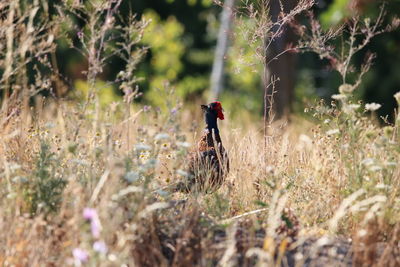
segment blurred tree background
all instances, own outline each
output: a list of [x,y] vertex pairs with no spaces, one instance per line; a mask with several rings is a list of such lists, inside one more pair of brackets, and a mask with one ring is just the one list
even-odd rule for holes
[[[160,106],[164,105],[164,95],[169,93],[165,88],[174,88],[177,95],[186,102],[207,102],[210,85],[210,76],[220,21],[221,5],[215,5],[212,0],[124,0],[121,5],[120,24],[130,14],[136,14],[137,19],[146,18],[149,22],[139,46],[147,47],[147,52],[140,62],[136,71],[139,89],[144,94],[136,100],[147,104]],[[254,56],[254,51],[261,43],[250,43],[243,31],[243,25],[237,25],[234,20],[232,27],[229,46],[225,59],[224,89],[220,99],[224,103],[224,107],[233,115],[245,112],[261,116],[263,112],[263,61]],[[382,104],[379,115],[392,117],[395,106],[393,94],[400,90],[400,31],[392,32],[383,34],[373,40],[353,61],[356,66],[361,64],[365,55],[369,51],[376,53],[377,57],[371,69],[364,78],[356,96],[367,102],[376,102]],[[328,62],[322,61],[313,53],[297,54],[295,69],[294,82],[292,110],[297,113],[303,110],[304,104],[316,98],[324,98],[328,100],[341,83],[339,75],[330,69]],[[57,70],[62,78],[57,89],[60,95],[69,97],[73,91],[88,91],[84,73],[88,66],[86,59],[70,46],[79,46],[79,33],[84,26],[84,21],[75,14],[71,14],[70,21],[64,22],[62,31],[68,32],[69,38],[58,38],[55,56]],[[380,2],[371,0],[317,0],[313,10],[324,27],[336,26],[349,16],[349,4],[355,5],[358,11],[371,17],[378,16]],[[98,77],[98,83],[103,84],[101,92],[104,103],[109,103],[123,95],[111,81],[116,81],[119,73],[124,67],[125,62],[113,55],[105,66],[104,70]],[[400,1],[388,1],[387,6],[387,20],[400,12]],[[257,4],[257,0],[243,1],[238,0],[236,9],[240,9],[244,2]],[[56,3],[49,2],[49,12],[56,12]],[[252,21],[248,19],[248,27],[252,27]]]

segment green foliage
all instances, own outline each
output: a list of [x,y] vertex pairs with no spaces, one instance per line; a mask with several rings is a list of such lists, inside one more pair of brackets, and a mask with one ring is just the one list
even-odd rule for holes
[[[104,108],[111,104],[113,102],[121,100],[121,97],[117,95],[114,89],[114,87],[100,80],[97,80],[95,84],[95,89],[97,93],[99,100],[100,106]],[[89,83],[87,81],[81,80],[76,80],[75,83],[75,90],[73,94],[77,99],[83,101],[87,99],[89,93],[90,87]]]
[[186,71],[184,67],[184,55],[187,53],[188,60],[198,64],[202,64],[212,62],[212,57],[209,58],[210,52],[206,53],[202,50],[190,50],[184,41],[184,37],[185,27],[173,16],[169,16],[164,22],[154,10],[147,10],[144,14],[145,18],[151,21],[143,37],[143,43],[148,46],[151,56],[150,62],[142,65],[140,71],[147,71],[146,77],[144,82],[149,83],[149,89],[146,93],[146,99],[153,104],[165,109],[165,100],[171,92],[170,87],[173,87],[177,94],[182,99],[189,99],[202,94],[208,86],[209,80],[208,76],[200,74],[191,75],[189,74],[182,76]]
[[[205,7],[207,7],[211,6],[213,2],[211,1],[213,0],[186,0],[187,4],[190,6],[194,6],[199,3]],[[175,0],[166,0],[168,4],[169,3],[173,3],[177,1]]]
[[245,107],[245,110],[253,114],[261,114],[263,101],[259,100],[263,98],[262,84],[261,80],[263,69],[262,61],[256,54],[257,49],[260,45],[258,40],[249,43],[250,36],[252,31],[255,26],[251,21],[245,21],[243,25],[239,25],[233,29],[233,36],[235,37],[228,52],[226,67],[227,78],[226,81],[226,88],[224,88],[223,96],[224,106],[232,112],[232,115],[235,115],[235,111],[242,112],[243,110],[236,107]]
[[50,151],[50,146],[44,141],[42,141],[38,157],[36,161],[36,168],[28,183],[27,194],[28,203],[32,214],[42,213],[48,214],[48,213],[57,211],[62,201],[62,194],[67,182],[62,176],[62,174],[57,172],[59,168],[59,162],[56,157],[55,153]]
[[349,15],[349,0],[334,0],[332,4],[329,7],[321,16],[321,22],[325,29],[326,28],[339,24],[343,19]]
[[188,96],[190,96],[201,95],[205,88],[207,88],[209,83],[209,79],[205,76],[197,75],[199,76],[187,76],[182,79],[177,85],[177,95],[183,99],[188,98]]
[[150,90],[147,95],[147,97],[153,104],[158,105],[162,104],[163,100],[160,96],[158,90],[163,87],[165,82],[176,82],[179,74],[183,68],[181,58],[184,52],[185,48],[181,41],[184,28],[172,15],[165,22],[161,21],[159,15],[152,10],[147,10],[144,15],[147,19],[151,21],[143,37],[143,43],[149,46],[152,56],[149,68],[151,71],[146,78],[149,82]]
[[161,22],[159,15],[153,11],[151,9],[144,14],[145,18],[151,21],[143,37],[143,41],[145,44],[150,46],[153,56],[150,64],[156,75],[156,77],[152,78],[152,86],[156,87],[161,85],[159,82],[158,76],[162,76],[167,80],[172,81],[176,80],[177,76],[183,67],[180,60],[183,54],[185,48],[180,39],[183,33],[184,27],[176,19],[174,16],[170,16],[165,22]]
[[315,82],[311,71],[306,69],[304,69],[299,71],[297,79],[297,83],[295,89],[295,101],[293,104],[293,108],[294,112],[299,114],[303,114],[304,107],[304,103],[306,103],[311,100],[317,99],[318,98],[315,91]]

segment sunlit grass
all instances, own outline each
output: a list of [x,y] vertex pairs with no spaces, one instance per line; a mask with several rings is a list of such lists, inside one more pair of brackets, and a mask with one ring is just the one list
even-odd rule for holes
[[[139,44],[149,22],[130,15],[123,27],[115,24],[121,1],[102,1],[85,4],[64,0],[54,21],[45,15],[38,17],[39,1],[34,1],[32,8],[22,9],[12,1],[7,1],[3,13],[16,23],[0,22],[7,47],[0,52],[4,74],[0,82],[3,94],[0,122],[0,264],[6,266],[82,265],[97,266],[192,266],[245,266],[259,264],[269,266],[285,265],[287,260],[300,266],[306,261],[316,261],[320,264],[382,266],[399,261],[400,221],[399,114],[393,123],[379,125],[374,113],[382,106],[375,103],[364,104],[355,100],[353,95],[372,63],[374,56],[370,54],[354,81],[349,81],[348,72],[352,70],[350,59],[368,43],[372,37],[398,26],[398,19],[380,31],[381,18],[372,25],[369,20],[347,25],[352,37],[340,54],[328,41],[337,39],[341,31],[322,32],[317,22],[312,20],[311,34],[303,36],[303,46],[330,60],[333,68],[341,74],[343,82],[329,104],[320,104],[306,108],[305,113],[285,120],[264,124],[263,119],[235,102],[236,96],[226,101],[226,120],[219,123],[223,144],[230,158],[230,171],[223,185],[215,192],[172,193],[168,188],[187,177],[186,162],[188,152],[195,149],[204,127],[199,105],[182,104],[171,83],[159,80],[152,92],[160,106],[138,105],[134,100],[142,96],[136,75],[136,66],[147,50]],[[57,38],[78,39],[80,52],[87,60],[86,82],[77,83],[69,96],[53,90],[53,84],[64,90],[51,56],[55,53],[55,32],[61,32]],[[277,25],[271,22],[267,11],[261,4],[261,14],[248,5],[249,16],[256,21],[256,28],[249,31],[255,44],[261,44],[267,36],[271,41],[280,34],[272,28],[282,27],[296,15],[311,8],[314,1],[300,1],[297,9],[285,15]],[[111,54],[127,64],[111,83],[98,82]],[[86,23],[83,29],[72,27],[70,33],[63,32],[60,21],[70,21],[69,13],[77,15]],[[26,70],[29,61],[35,71],[34,81],[28,81]],[[264,61],[262,50],[253,48],[254,60]],[[109,93],[114,86],[122,91],[123,98]],[[360,47],[354,36],[364,35],[365,39]],[[400,105],[400,97],[398,92],[395,99]],[[44,90],[50,97],[42,96]]]
[[[282,224],[287,228],[292,222],[286,223],[284,209],[289,209],[299,228],[295,238],[330,236],[341,236],[352,238],[357,231],[367,235],[372,221],[380,227],[374,229],[379,241],[388,242],[399,215],[400,205],[398,198],[399,168],[398,125],[380,128],[361,112],[339,113],[322,106],[309,110],[310,114],[320,119],[322,123],[311,123],[295,117],[292,124],[278,122],[271,126],[266,139],[258,123],[241,123],[240,117],[225,120],[220,123],[223,143],[229,154],[231,169],[226,181],[217,192],[210,194],[184,194],[167,192],[164,188],[182,178],[186,155],[201,134],[203,123],[200,113],[188,114],[192,109],[180,108],[163,112],[152,109],[145,112],[140,106],[131,106],[130,117],[111,115],[106,109],[95,131],[90,110],[84,118],[68,104],[61,102],[57,104],[50,103],[42,109],[24,110],[12,119],[1,132],[2,156],[1,204],[2,208],[2,264],[22,264],[26,261],[53,264],[88,262],[98,265],[121,264],[132,262],[144,263],[151,260],[137,252],[151,247],[159,253],[153,264],[177,260],[185,250],[165,255],[165,239],[179,237],[169,245],[176,248],[185,232],[196,232],[190,238],[197,238],[191,249],[195,250],[195,242],[212,242],[215,227],[233,224],[249,222],[247,232],[263,228],[268,238],[280,240],[277,230]],[[219,260],[228,244],[209,252],[205,260]],[[75,141],[73,137],[78,120],[84,120]],[[185,199],[187,204],[170,204]],[[88,211],[95,212],[89,218]]]

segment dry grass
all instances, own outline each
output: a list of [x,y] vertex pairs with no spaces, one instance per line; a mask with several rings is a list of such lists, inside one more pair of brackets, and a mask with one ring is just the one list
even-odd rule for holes
[[[191,143],[201,131],[200,124],[193,133],[191,122],[182,124],[180,118],[190,116],[183,110],[165,115],[132,107],[130,120],[118,119],[118,111],[112,115],[105,111],[98,132],[91,128],[90,116],[78,118],[71,105],[65,102],[49,103],[43,108],[27,109],[12,118],[1,133],[2,155],[1,218],[2,234],[1,259],[3,265],[59,265],[67,262],[79,264],[79,255],[74,258],[72,252],[76,247],[84,250],[88,258],[82,256],[81,261],[103,266],[135,263],[140,266],[168,265],[183,266],[187,264],[202,265],[215,264],[222,259],[223,265],[256,263],[256,258],[269,264],[282,262],[276,253],[304,246],[304,239],[314,238],[314,245],[328,237],[341,244],[337,237],[356,238],[356,261],[371,264],[386,261],[375,254],[394,260],[398,240],[391,237],[397,233],[400,204],[398,200],[399,171],[398,166],[398,126],[376,127],[367,118],[353,114],[337,115],[337,123],[349,123],[342,116],[353,120],[352,126],[339,124],[337,130],[327,132],[330,123],[301,125],[273,126],[265,149],[262,131],[253,124],[243,128],[240,121],[227,120],[221,123],[222,137],[231,161],[231,169],[226,182],[216,193],[206,195],[197,193],[191,195],[171,194],[157,190],[178,179],[184,164],[187,142]],[[33,193],[40,189],[39,184],[46,184],[45,190],[61,190],[61,195],[39,196],[34,204]],[[49,148],[49,162],[38,166],[43,149],[45,143]],[[95,209],[98,219],[85,219],[82,212],[88,207]],[[84,120],[77,141],[70,140],[79,119]],[[299,232],[289,234],[292,223],[298,222]],[[92,247],[96,242],[104,242],[107,251]],[[296,239],[286,245],[281,245],[286,235]],[[64,180],[67,186],[56,187],[54,181]],[[289,208],[292,214],[289,225],[285,219]],[[170,204],[179,199],[187,199],[184,204]],[[227,224],[234,228],[225,233]],[[253,214],[244,214],[253,210],[259,210]],[[256,247],[265,249],[253,252]],[[283,224],[285,231],[278,231]],[[45,170],[48,175],[39,174]]]
[[[0,260],[1,266],[61,266],[65,265],[120,266],[231,266],[238,265],[297,266],[314,264],[395,266],[399,264],[399,190],[400,186],[399,151],[399,116],[393,125],[382,127],[376,125],[373,115],[377,105],[354,104],[353,93],[370,65],[371,56],[352,85],[348,82],[346,70],[335,68],[343,77],[343,84],[331,105],[322,104],[308,109],[312,123],[295,117],[290,125],[279,121],[270,125],[228,116],[221,124],[222,139],[229,155],[231,170],[224,185],[211,195],[197,192],[186,195],[164,191],[165,187],[183,178],[186,153],[201,134],[200,108],[181,105],[169,91],[163,110],[131,104],[139,94],[136,84],[135,67],[145,50],[137,46],[147,22],[130,17],[126,27],[116,27],[114,18],[122,1],[89,2],[90,8],[77,1],[63,1],[56,15],[50,17],[44,1],[33,1],[32,8],[23,7],[10,0],[0,4],[0,39],[8,44],[0,53],[0,69],[5,72],[0,81],[0,88],[4,91],[0,120]],[[87,18],[87,27],[77,33],[82,54],[88,59],[89,68],[86,74],[89,87],[85,101],[60,99],[61,78],[52,56],[55,50],[54,37],[66,38],[59,21],[70,21],[73,15]],[[126,61],[126,70],[120,73],[116,85],[124,94],[123,100],[105,106],[100,104],[97,80],[110,55],[116,55]],[[319,35],[323,44],[338,36],[332,32],[323,33],[316,26],[310,35],[303,36],[310,49],[322,48],[308,36]],[[336,58],[337,66],[349,67],[351,58],[357,51],[358,43],[352,40],[340,54],[349,58]],[[367,40],[380,33],[378,19],[377,23],[349,24],[354,36],[364,29],[370,29]],[[254,38],[264,38],[265,30],[273,26],[260,13]],[[285,20],[309,8],[313,1],[300,1],[304,7],[282,16],[282,27],[291,21]],[[113,44],[116,35],[127,43],[118,43],[109,54],[108,44]],[[33,83],[26,79],[29,64],[35,74]],[[51,98],[40,97],[41,90],[49,90]],[[315,51],[335,57],[334,50]]]

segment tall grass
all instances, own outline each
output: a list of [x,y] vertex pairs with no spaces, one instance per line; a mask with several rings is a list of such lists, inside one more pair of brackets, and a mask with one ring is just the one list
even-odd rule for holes
[[[265,247],[257,255],[261,261],[275,262],[275,249],[266,249],[282,243],[288,235],[291,239],[286,249],[292,249],[300,244],[291,242],[300,238],[312,238],[341,236],[358,240],[357,248],[364,246],[365,236],[375,235],[374,244],[380,242],[394,248],[397,241],[390,241],[399,217],[398,124],[382,128],[371,123],[370,117],[358,112],[352,120],[335,115],[319,124],[292,125],[269,141],[267,150],[263,149],[264,138],[260,127],[250,126],[242,129],[240,122],[227,120],[222,123],[222,137],[231,161],[231,170],[224,185],[216,193],[188,195],[172,194],[162,189],[167,185],[176,182],[182,177],[186,152],[189,144],[194,144],[196,138],[190,126],[180,119],[190,116],[189,111],[180,111],[163,117],[155,111],[144,112],[140,107],[133,107],[128,121],[111,116],[98,124],[100,128],[96,132],[87,124],[75,142],[67,139],[74,134],[75,113],[66,103],[48,104],[39,117],[31,118],[35,125],[22,124],[16,116],[11,125],[2,132],[2,215],[2,264],[51,263],[58,265],[68,261],[80,261],[72,252],[78,248],[88,255],[81,260],[96,265],[123,264],[135,262],[141,265],[154,265],[196,263],[200,265],[220,261],[245,261],[254,247]],[[225,228],[232,223],[236,234],[225,241]],[[93,208],[94,218],[85,218],[83,213],[86,208]],[[320,110],[334,112],[321,106],[316,108],[316,116],[323,116]],[[28,109],[24,111],[20,116],[31,117],[32,111]],[[229,242],[235,242],[234,252],[223,251],[232,247]],[[247,231],[249,235],[238,237],[239,231]],[[100,243],[107,247],[98,252]],[[201,133],[200,125],[194,132]],[[286,212],[293,214],[287,220]],[[184,204],[175,201],[186,199]],[[246,242],[240,249],[239,242]],[[62,112],[65,116],[54,116]]]
[[[1,82],[7,96],[7,108],[3,108],[0,135],[0,226],[0,263],[5,266],[81,265],[102,266],[172,266],[295,265],[318,263],[337,265],[396,265],[399,261],[399,184],[400,180],[399,157],[399,118],[392,124],[382,127],[377,124],[373,115],[379,105],[356,103],[353,97],[354,87],[348,86],[346,78],[330,106],[322,103],[306,110],[313,119],[309,121],[299,119],[290,125],[271,123],[266,134],[263,123],[241,121],[229,117],[221,123],[222,140],[229,155],[231,168],[227,180],[219,190],[211,194],[198,193],[184,194],[168,192],[165,187],[185,178],[185,156],[202,133],[201,107],[183,107],[171,92],[165,110],[131,104],[138,92],[131,89],[135,83],[133,73],[138,58],[129,57],[138,39],[128,40],[122,56],[127,60],[127,71],[119,75],[126,100],[104,107],[97,102],[95,78],[102,69],[102,54],[90,54],[91,49],[84,50],[92,60],[87,76],[92,88],[83,104],[40,96],[32,89],[32,105],[21,104],[26,98],[18,74],[8,71]],[[87,35],[80,37],[87,45],[98,46],[95,53],[102,53],[108,25],[99,28],[88,20]],[[99,5],[87,10],[105,20],[120,2],[115,1],[108,5]],[[139,33],[144,30],[145,22],[138,23],[135,27],[121,30],[120,34]],[[13,59],[1,53],[3,64]],[[9,2],[7,14],[11,17],[14,7]],[[12,66],[24,66],[17,57]],[[67,7],[78,10],[84,7],[71,5]],[[398,93],[395,100],[400,104]]]

